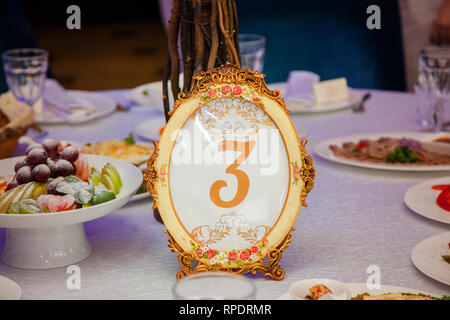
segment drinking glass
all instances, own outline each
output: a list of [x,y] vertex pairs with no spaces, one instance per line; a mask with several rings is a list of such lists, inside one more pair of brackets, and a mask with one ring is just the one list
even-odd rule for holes
[[239,34],[239,45],[241,61],[241,66],[245,68],[247,67],[251,69],[260,73],[263,71],[264,60],[265,52],[265,42],[266,40],[264,36],[255,34]]
[[42,49],[30,48],[24,48],[20,49],[15,49],[4,52],[2,56],[3,64],[6,78],[9,88],[17,100],[21,101],[32,107],[35,102],[42,96],[48,67],[48,52]]
[[448,128],[449,126],[444,120],[445,109],[444,106],[450,92],[450,47],[446,46],[442,47],[430,46],[420,50],[419,55],[419,68],[418,84],[425,93],[431,97],[431,105],[433,116],[434,127],[435,131],[442,131]]
[[255,288],[252,282],[240,275],[223,272],[203,272],[187,276],[177,282],[173,288],[173,292],[176,299],[183,300],[241,300],[254,299],[255,292]]

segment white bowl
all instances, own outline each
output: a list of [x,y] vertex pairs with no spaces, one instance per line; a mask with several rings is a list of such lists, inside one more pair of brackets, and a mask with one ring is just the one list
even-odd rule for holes
[[351,298],[351,292],[349,288],[343,283],[339,281],[330,279],[308,279],[306,280],[301,280],[296,282],[289,287],[289,292],[293,299],[298,300],[305,300],[304,297],[309,294],[309,289],[314,286],[320,284],[324,285],[330,289],[334,293],[323,296],[320,300],[347,300]]
[[[66,266],[82,260],[88,257],[92,249],[85,236],[83,222],[89,221],[104,216],[117,210],[127,203],[139,188],[143,179],[142,172],[135,166],[125,161],[97,155],[85,155],[90,166],[99,169],[109,162],[117,169],[122,179],[123,185],[116,199],[91,207],[61,212],[37,214],[0,214],[0,227],[8,228],[5,246],[2,256],[2,261],[9,265],[26,269],[42,269]],[[24,157],[17,157],[0,160],[0,176],[10,176],[14,171],[14,164]]]

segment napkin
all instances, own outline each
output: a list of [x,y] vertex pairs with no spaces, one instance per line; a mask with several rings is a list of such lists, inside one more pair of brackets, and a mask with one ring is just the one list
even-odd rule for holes
[[291,71],[288,78],[287,83],[287,87],[286,98],[289,100],[304,100],[312,102],[314,100],[313,89],[313,84],[319,82],[320,78],[318,74],[312,72],[306,71]]
[[66,90],[55,80],[51,79],[47,79],[45,83],[44,91],[43,96],[43,101],[44,107],[53,113],[61,117],[82,117],[90,115],[97,112],[97,109],[84,100],[80,100],[67,94]]

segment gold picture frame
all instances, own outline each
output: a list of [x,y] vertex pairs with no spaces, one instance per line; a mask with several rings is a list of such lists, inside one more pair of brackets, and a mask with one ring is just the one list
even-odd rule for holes
[[[305,149],[306,139],[300,141],[294,126],[288,116],[289,112],[278,90],[273,91],[268,88],[264,80],[264,75],[249,69],[239,68],[229,63],[218,68],[201,73],[193,78],[193,85],[190,93],[180,93],[158,143],[155,142],[155,150],[148,161],[144,176],[147,187],[154,200],[154,208],[158,208],[169,238],[169,249],[178,255],[178,260],[182,268],[176,275],[177,279],[193,273],[208,271],[225,271],[242,274],[249,272],[255,274],[259,272],[276,280],[282,280],[285,274],[279,263],[285,250],[291,242],[293,226],[301,206],[306,206],[306,197],[314,186],[315,171],[312,160]],[[211,134],[225,134],[222,127],[218,130],[213,122],[222,117],[227,117],[230,113],[229,109],[222,113],[216,113],[213,119],[200,118],[208,112],[202,113],[203,108],[209,108],[214,102],[216,106],[222,106],[221,101],[235,104],[233,111],[245,119],[244,125],[248,125],[245,135],[255,134],[260,126],[273,126],[278,133],[286,151],[285,176],[282,180],[287,182],[285,199],[280,212],[274,213],[273,223],[265,229],[261,228],[258,236],[255,228],[250,228],[244,237],[250,243],[249,247],[237,249],[218,250],[210,247],[207,241],[200,241],[198,235],[203,235],[201,230],[195,233],[199,226],[189,232],[181,220],[191,222],[186,218],[181,219],[175,207],[181,210],[178,203],[174,204],[173,200],[179,192],[175,187],[195,183],[184,178],[175,184],[177,168],[173,163],[172,153],[181,130],[191,121],[203,119],[204,128],[212,129]],[[226,218],[230,221],[240,215],[233,210],[231,202],[222,201],[215,205],[230,208]],[[229,233],[222,230],[222,234],[216,233],[218,239]],[[210,200],[214,200],[211,186]],[[216,108],[204,110],[218,112]],[[206,225],[207,230],[211,232],[212,228]]]

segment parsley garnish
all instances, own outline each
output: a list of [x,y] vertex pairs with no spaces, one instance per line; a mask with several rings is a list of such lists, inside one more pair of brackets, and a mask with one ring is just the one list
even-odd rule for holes
[[132,133],[130,131],[129,135],[123,140],[129,145],[134,145],[136,142]]

